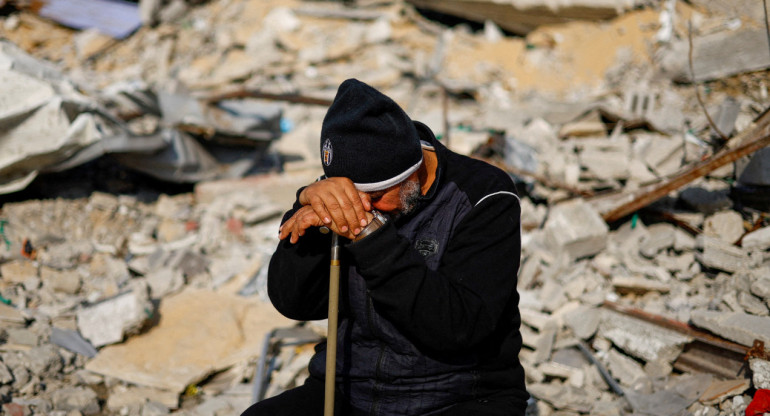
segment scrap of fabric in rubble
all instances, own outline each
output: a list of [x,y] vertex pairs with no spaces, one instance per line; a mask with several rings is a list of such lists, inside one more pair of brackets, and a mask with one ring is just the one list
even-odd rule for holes
[[756,391],[753,399],[749,405],[746,409],[745,414],[746,416],[750,416],[761,415],[766,413],[770,413],[770,390],[764,389],[760,389]]

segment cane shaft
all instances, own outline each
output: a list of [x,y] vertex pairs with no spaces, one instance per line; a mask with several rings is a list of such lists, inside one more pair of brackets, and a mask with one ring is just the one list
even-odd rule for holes
[[325,395],[325,399],[324,416],[333,416],[334,412],[334,402],[336,378],[336,360],[337,338],[338,311],[339,301],[339,285],[340,267],[338,237],[337,234],[332,234],[332,251],[330,271],[327,341],[326,360]]

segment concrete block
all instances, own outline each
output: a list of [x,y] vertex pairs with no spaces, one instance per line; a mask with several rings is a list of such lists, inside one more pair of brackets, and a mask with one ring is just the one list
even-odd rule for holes
[[145,277],[150,290],[150,296],[154,299],[159,299],[165,296],[179,291],[185,283],[183,272],[177,268],[167,267],[162,267],[162,268],[149,272]]
[[571,328],[576,337],[586,340],[592,337],[598,329],[601,315],[599,308],[582,305],[572,313],[564,315],[565,324],[570,328]]
[[599,397],[589,394],[587,390],[558,382],[552,382],[550,383],[536,383],[527,386],[528,392],[538,399],[549,403],[556,408],[581,413],[589,413],[594,403]]
[[23,260],[13,260],[0,265],[0,277],[5,284],[20,284],[26,281],[27,279],[38,276],[38,266],[33,262],[25,259]]
[[750,367],[753,375],[752,378],[754,388],[759,389],[770,389],[770,361],[757,358],[751,358],[749,361]]
[[614,378],[618,379],[621,384],[625,386],[633,386],[643,380],[647,379],[647,376],[643,368],[638,362],[624,354],[621,353],[614,349],[611,349],[607,357],[607,368]]
[[12,306],[0,303],[0,324],[5,328],[12,326],[21,327],[25,326],[26,322],[29,318],[28,314]]
[[742,248],[750,250],[757,250],[764,251],[770,249],[770,226],[768,226],[757,230],[747,234],[743,237],[742,242]]
[[736,211],[729,210],[719,212],[707,217],[704,222],[704,228],[703,233],[708,236],[713,237],[730,244],[734,243],[744,234],[743,217]]
[[558,326],[555,318],[548,314],[529,309],[522,308],[520,312],[521,314],[522,323],[531,327],[539,331],[542,331],[548,329],[554,329]]
[[563,285],[552,279],[550,279],[545,282],[540,291],[539,299],[543,305],[543,309],[551,312],[556,310],[568,301],[567,299]]
[[557,328],[549,328],[540,332],[535,341],[535,348],[532,361],[535,365],[549,360],[552,352],[557,331]]
[[13,375],[10,370],[5,364],[0,362],[0,384],[7,384],[12,382],[13,380]]
[[580,153],[579,158],[581,166],[586,169],[586,172],[589,177],[604,180],[613,180],[611,179],[624,180],[630,177],[628,154],[623,152],[611,151],[606,151],[598,149],[585,149]]
[[691,252],[686,252],[679,255],[670,255],[663,253],[659,254],[655,259],[656,263],[661,266],[664,267],[672,273],[676,274],[682,272],[690,270],[695,263],[695,255]]
[[64,411],[77,411],[86,416],[98,414],[101,410],[96,393],[91,389],[87,387],[66,387],[62,389],[54,391],[51,396],[54,409]]
[[766,302],[770,302],[770,270],[767,270],[768,274],[752,282],[750,288],[751,292],[761,298]]
[[754,340],[760,340],[770,345],[770,319],[738,312],[732,313],[719,312],[706,310],[696,310],[691,312],[691,320],[697,326],[708,330],[724,338],[728,339],[745,346],[752,347]]
[[742,310],[752,315],[761,316],[766,316],[770,315],[770,311],[768,309],[768,305],[760,299],[745,291],[742,291],[737,294],[737,300],[738,304],[742,307]]
[[759,265],[759,261],[749,256],[749,253],[745,250],[715,238],[703,235],[699,235],[697,239],[703,248],[703,252],[696,255],[696,258],[705,266],[733,273],[742,270],[750,269]]
[[626,316],[616,312],[603,309],[601,313],[601,320],[598,331],[598,335],[609,340],[619,348],[631,355],[646,361],[662,360],[672,363],[681,352],[684,345],[693,339],[672,330],[665,329],[638,319]]
[[537,367],[541,373],[548,377],[556,377],[568,380],[569,383],[575,387],[583,387],[585,377],[582,370],[565,365],[553,362],[545,362]]
[[545,224],[546,240],[551,247],[557,252],[564,252],[573,260],[596,254],[605,248],[609,229],[607,225],[593,208],[588,204],[579,199],[558,205],[551,210],[549,217]]
[[543,309],[543,306],[538,297],[539,292],[534,290],[526,290],[518,289],[520,297],[519,302],[519,308],[523,310],[527,309],[535,311],[539,311]]
[[96,347],[117,343],[123,340],[125,334],[138,330],[151,315],[154,309],[145,291],[141,290],[133,290],[80,310],[76,313],[79,332]]
[[63,293],[73,295],[79,292],[81,284],[81,278],[79,273],[74,270],[59,270],[44,266],[40,267],[40,274],[44,285],[51,288],[55,292]]
[[660,360],[655,360],[653,361],[647,361],[644,366],[645,373],[652,379],[663,379],[670,376],[673,370],[672,365],[668,361]]
[[673,225],[666,223],[651,224],[647,229],[647,234],[642,239],[639,244],[639,253],[647,258],[653,258],[661,251],[665,250],[674,246],[676,232]]
[[690,251],[695,250],[696,246],[695,238],[688,233],[682,230],[677,228],[675,231],[674,249],[679,252],[686,251]]

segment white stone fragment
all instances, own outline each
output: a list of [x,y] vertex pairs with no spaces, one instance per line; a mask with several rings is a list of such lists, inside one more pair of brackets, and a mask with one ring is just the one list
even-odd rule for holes
[[606,223],[590,205],[579,199],[558,205],[553,208],[545,225],[546,239],[553,250],[557,252],[564,252],[573,260],[596,254],[605,248],[609,229]]
[[77,316],[77,322],[80,333],[96,347],[112,344],[122,341],[124,334],[137,329],[149,318],[153,309],[145,290],[133,290],[119,295],[78,311]]

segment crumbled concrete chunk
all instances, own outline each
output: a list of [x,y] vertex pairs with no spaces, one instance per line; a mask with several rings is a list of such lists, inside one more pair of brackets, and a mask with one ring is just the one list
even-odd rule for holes
[[102,346],[119,342],[123,340],[124,335],[140,328],[151,316],[154,309],[145,291],[139,290],[132,290],[83,309],[77,312],[77,320],[79,332],[97,348]]
[[770,319],[738,312],[730,313],[701,310],[694,310],[691,315],[693,323],[698,326],[708,330],[725,338],[749,347],[753,345],[754,340],[760,340],[770,345]]
[[581,200],[577,200],[559,205],[553,208],[545,225],[547,240],[554,250],[567,253],[572,260],[597,254],[605,247],[607,242],[608,226],[592,208]]
[[61,389],[53,392],[52,396],[53,406],[56,410],[70,411],[75,410],[86,416],[98,414],[101,410],[96,393],[88,387],[71,387]]
[[770,389],[770,361],[765,360],[757,358],[751,358],[749,362],[752,373],[753,386],[758,389]]
[[626,352],[645,361],[662,360],[672,362],[681,352],[684,345],[693,339],[674,331],[667,329],[630,317],[612,311],[602,310],[602,316],[598,332],[600,336],[609,340]]

